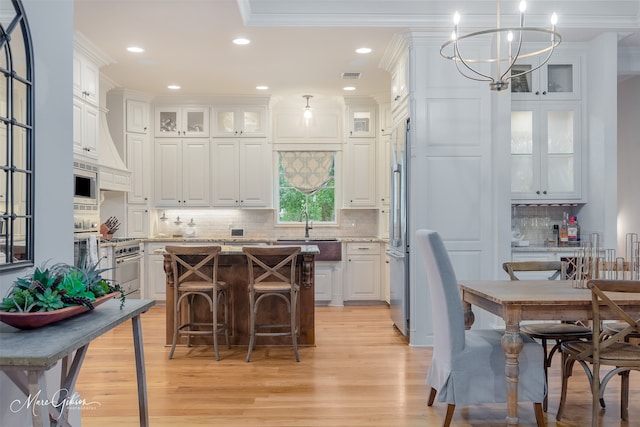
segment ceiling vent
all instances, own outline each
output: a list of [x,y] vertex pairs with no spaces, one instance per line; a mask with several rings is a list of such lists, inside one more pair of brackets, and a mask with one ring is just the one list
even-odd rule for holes
[[350,80],[359,79],[361,75],[361,73],[359,72],[344,72],[341,74],[341,78],[346,80]]

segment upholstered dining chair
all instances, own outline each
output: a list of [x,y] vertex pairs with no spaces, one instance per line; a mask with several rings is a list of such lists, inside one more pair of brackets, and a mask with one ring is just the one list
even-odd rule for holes
[[[566,400],[568,379],[571,375],[573,366],[576,361],[583,367],[591,385],[592,399],[592,426],[597,427],[599,423],[598,413],[604,390],[608,381],[617,374],[621,374],[621,390],[620,415],[622,420],[628,420],[629,376],[630,370],[640,370],[640,346],[625,341],[629,334],[640,334],[640,319],[634,319],[607,296],[608,292],[640,293],[640,281],[608,280],[590,280],[587,284],[592,294],[593,326],[593,332],[591,341],[564,341],[561,345],[561,351],[567,354],[566,362],[562,365],[562,384],[560,405],[556,416],[557,420],[561,420]],[[627,326],[616,334],[605,339],[601,340],[602,326],[601,310],[608,310],[607,319],[623,321]],[[600,380],[600,368],[604,365],[613,367]]]
[[[545,359],[544,372],[548,385],[548,369],[551,365],[553,356],[560,348],[561,341],[568,340],[590,339],[592,335],[592,330],[588,327],[571,322],[563,322],[559,323],[532,323],[520,325],[520,331],[530,337],[541,341]],[[554,273],[549,277],[549,281],[557,278],[561,280],[567,280],[567,263],[563,261],[523,261],[521,262],[507,262],[503,263],[503,269],[509,276],[511,280],[520,280],[515,273],[522,272],[541,272],[548,271]],[[548,402],[548,396],[545,396],[543,403],[543,411],[547,412]],[[547,341],[555,341],[553,347],[548,352]]]
[[[179,336],[187,336],[187,346],[191,346],[191,336],[212,336],[216,361],[220,360],[218,345],[218,334],[224,332],[228,349],[230,348],[229,335],[229,287],[227,283],[217,280],[220,246],[173,246],[169,245],[164,248],[170,254],[174,278],[173,282],[174,294],[173,310],[174,318],[174,329],[172,346],[168,357],[172,360]],[[192,307],[196,301],[196,297],[205,299],[210,307],[212,315],[212,321],[207,323],[194,318]],[[187,313],[186,320],[183,320],[181,312],[184,305],[186,305]],[[221,322],[218,315],[218,309],[221,304],[223,310]]]
[[[246,362],[250,362],[252,352],[255,348],[257,336],[291,336],[292,344],[296,361],[300,361],[297,344],[297,299],[299,286],[296,282],[296,265],[297,257],[301,250],[300,246],[243,246],[242,250],[246,255],[248,263],[248,282],[250,313],[250,340],[247,353]],[[288,324],[257,323],[260,304],[269,298],[278,298],[284,301],[289,313],[289,320]],[[258,332],[265,329],[269,331]]]
[[[432,406],[436,396],[439,395],[439,401],[448,404],[443,426],[450,425],[456,405],[461,406],[485,403],[506,402],[507,394],[505,367],[506,358],[501,342],[504,331],[475,329],[465,330],[463,309],[457,280],[446,249],[438,233],[430,230],[417,230],[416,237],[418,252],[424,262],[431,303],[434,328],[434,344],[432,361],[427,378],[427,384],[431,387],[428,406]],[[519,372],[518,395],[519,401],[533,401],[537,425],[544,426],[544,417],[542,409],[542,402],[546,393],[546,386],[544,372],[544,355],[541,345],[530,338],[523,336],[523,345],[519,358]]]

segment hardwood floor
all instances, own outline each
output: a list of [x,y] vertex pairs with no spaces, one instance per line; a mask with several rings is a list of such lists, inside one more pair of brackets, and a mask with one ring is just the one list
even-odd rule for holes
[[[164,346],[164,307],[155,307],[142,316],[151,426],[235,426],[285,427],[289,426],[322,427],[348,426],[387,427],[440,426],[445,413],[446,404],[436,402],[431,408],[426,405],[428,390],[425,381],[431,356],[431,349],[409,347],[392,327],[387,307],[383,306],[316,307],[316,347],[300,348],[301,363],[296,363],[291,347],[273,348],[256,347],[250,364],[245,363],[246,348],[220,348],[221,362],[215,362],[212,347],[177,348],[173,361],[167,359],[169,348]],[[77,383],[77,390],[86,402],[98,402],[93,405],[84,405],[81,413],[83,426],[138,426],[138,418],[135,369],[130,322],[126,323],[93,342],[90,347]],[[560,387],[558,358],[554,358],[554,365],[551,370],[548,426],[590,426],[591,400],[585,373],[577,365],[569,385],[569,394],[564,421],[556,423],[555,414],[559,400]],[[601,426],[625,426],[640,425],[640,374],[632,372],[628,423],[619,419],[619,378],[612,379],[606,391],[607,410],[601,411]],[[457,407],[452,426],[505,426],[506,404]],[[521,426],[534,426],[535,422],[532,403],[520,403],[519,410]]]

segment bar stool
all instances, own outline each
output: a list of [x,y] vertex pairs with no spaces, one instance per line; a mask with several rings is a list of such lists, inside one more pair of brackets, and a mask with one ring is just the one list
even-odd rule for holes
[[[220,360],[218,345],[218,334],[224,332],[228,349],[230,348],[229,335],[229,289],[228,284],[217,280],[220,246],[166,246],[165,249],[171,256],[173,274],[174,300],[173,306],[174,320],[173,340],[169,358],[172,359],[179,336],[187,336],[187,346],[191,347],[191,337],[212,335],[216,360]],[[212,315],[212,322],[199,322],[194,319],[193,306],[197,297],[203,298],[208,302]],[[186,321],[181,320],[181,313],[183,302],[186,303],[187,313]],[[224,321],[220,322],[218,318],[218,307],[222,303]]]
[[[295,354],[296,362],[300,361],[297,346],[297,330],[296,311],[299,286],[296,282],[296,263],[297,257],[301,250],[300,246],[244,246],[242,249],[246,256],[248,261],[250,320],[250,339],[246,362],[250,362],[251,355],[256,343],[256,336],[291,336],[293,349]],[[256,320],[260,305],[267,298],[280,298],[286,303],[291,321],[287,324],[257,324]],[[258,330],[269,328],[269,332],[258,332]]]

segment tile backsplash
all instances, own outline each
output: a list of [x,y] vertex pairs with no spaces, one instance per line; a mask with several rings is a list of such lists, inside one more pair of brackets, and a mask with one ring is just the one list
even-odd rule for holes
[[[275,210],[267,209],[158,209],[152,212],[152,234],[157,236],[159,219],[164,213],[172,227],[178,216],[185,226],[193,219],[197,229],[197,236],[202,237],[225,238],[231,237],[231,229],[244,229],[244,239],[259,238],[304,238],[304,221],[288,224],[276,225]],[[322,225],[315,223],[309,233],[311,238],[370,237],[377,236],[378,226],[377,222],[378,212],[375,208],[365,210],[342,210],[338,212],[338,225]]]

